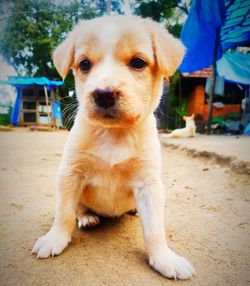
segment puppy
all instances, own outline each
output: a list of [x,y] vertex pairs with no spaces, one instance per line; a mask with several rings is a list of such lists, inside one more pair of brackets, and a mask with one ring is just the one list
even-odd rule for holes
[[174,138],[180,138],[195,137],[196,128],[194,120],[195,115],[193,113],[192,115],[188,117],[189,116],[183,116],[183,120],[186,122],[186,126],[185,128],[177,129],[173,130],[170,134],[164,135],[163,136],[163,137]]
[[63,43],[56,48],[53,57],[54,63],[61,76],[65,78],[71,68],[73,70],[79,106],[78,112],[66,143],[57,178],[57,199],[54,223],[48,233],[38,239],[33,248],[39,259],[60,254],[70,242],[77,218],[79,227],[89,227],[99,223],[98,215],[107,216],[119,216],[136,207],[143,229],[145,247],[151,266],[165,277],[179,279],[189,279],[194,273],[194,269],[186,259],[177,255],[168,248],[165,236],[164,219],[164,188],[160,177],[161,169],[160,146],[153,112],[158,106],[162,89],[163,77],[170,78],[180,63],[184,54],[184,48],[181,42],[173,37],[157,24],[150,20],[132,16],[117,16],[113,17],[103,17],[81,22],[76,26]]

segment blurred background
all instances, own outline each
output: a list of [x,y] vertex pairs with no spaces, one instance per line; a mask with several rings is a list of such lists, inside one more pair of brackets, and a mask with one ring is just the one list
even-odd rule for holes
[[200,0],[157,0],[153,1],[125,0],[65,0],[0,0],[0,125],[6,125],[10,124],[18,126],[41,125],[48,125],[70,129],[74,121],[74,116],[77,110],[77,102],[75,93],[73,77],[71,73],[63,83],[52,62],[51,55],[56,46],[61,42],[76,23],[82,19],[89,19],[103,15],[132,14],[149,17],[165,26],[168,31],[183,41],[187,48],[187,53],[180,68],[165,86],[161,102],[156,112],[159,130],[164,131],[183,126],[182,116],[195,113],[198,132],[237,134],[244,133],[250,120],[249,88],[250,80],[250,60],[249,56],[250,32],[250,1],[238,0],[220,0],[216,1]]

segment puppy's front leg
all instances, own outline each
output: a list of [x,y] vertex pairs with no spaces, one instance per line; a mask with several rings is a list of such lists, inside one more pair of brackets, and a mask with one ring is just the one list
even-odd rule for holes
[[56,255],[60,254],[65,248],[71,240],[71,236],[75,226],[76,220],[76,208],[79,198],[80,192],[83,182],[81,175],[76,172],[68,171],[64,171],[59,174],[57,181],[57,197],[55,217],[54,222],[51,228],[47,234],[39,238],[35,244],[33,248],[32,253],[36,253],[38,258],[45,258]]
[[137,182],[134,190],[137,210],[142,224],[144,236],[144,240],[146,251],[149,257],[149,263],[153,268],[167,278],[182,279],[189,279],[195,272],[191,264],[184,258],[177,255],[168,248],[165,236],[164,217],[164,189],[162,183],[159,178],[154,178],[150,179],[148,178],[143,182]]

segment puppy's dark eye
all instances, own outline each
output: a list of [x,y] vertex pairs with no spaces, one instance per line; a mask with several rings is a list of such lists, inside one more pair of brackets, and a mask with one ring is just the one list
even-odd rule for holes
[[145,67],[147,64],[144,60],[138,57],[134,57],[134,59],[133,57],[129,63],[129,66],[135,69],[138,69],[139,70]]
[[85,59],[81,61],[80,64],[80,70],[84,72],[86,72],[90,70],[91,68],[91,62],[87,59]]

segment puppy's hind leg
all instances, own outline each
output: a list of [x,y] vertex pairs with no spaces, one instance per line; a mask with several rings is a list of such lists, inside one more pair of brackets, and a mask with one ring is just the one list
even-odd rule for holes
[[81,203],[79,203],[77,208],[76,215],[78,221],[78,225],[79,229],[89,229],[95,227],[100,224],[100,219],[97,215],[92,212],[85,206]]

